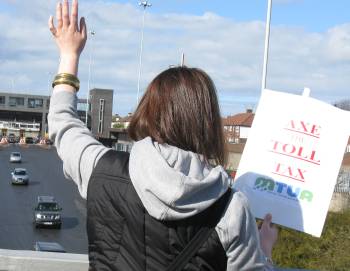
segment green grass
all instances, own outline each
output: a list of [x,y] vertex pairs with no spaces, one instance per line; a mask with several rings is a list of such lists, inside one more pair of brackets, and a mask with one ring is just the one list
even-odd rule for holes
[[334,271],[350,271],[350,209],[342,213],[328,213],[322,235],[319,239],[306,234],[284,228],[279,228],[279,234],[278,241],[273,251],[273,258],[276,265],[283,268],[293,268]]

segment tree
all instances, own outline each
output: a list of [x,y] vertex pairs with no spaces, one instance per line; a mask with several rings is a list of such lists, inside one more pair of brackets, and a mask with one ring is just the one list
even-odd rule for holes
[[341,99],[343,100],[339,100],[338,102],[333,103],[334,106],[344,110],[350,111],[350,99]]
[[113,124],[113,128],[115,128],[124,129],[124,127],[125,129],[124,124],[120,123],[115,123],[117,124]]

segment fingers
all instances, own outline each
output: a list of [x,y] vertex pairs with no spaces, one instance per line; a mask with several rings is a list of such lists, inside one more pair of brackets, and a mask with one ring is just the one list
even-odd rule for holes
[[69,5],[68,0],[64,0],[63,2],[62,9],[63,28],[68,28],[70,23],[69,14]]
[[70,20],[71,26],[72,28],[73,26],[74,30],[78,29],[78,24],[77,26],[78,18],[78,4],[77,0],[73,0],[72,4],[72,8]]
[[53,18],[52,14],[49,18],[48,24],[50,32],[55,36],[57,31],[54,25]]
[[270,225],[272,221],[272,215],[269,213],[265,215],[264,221],[267,223],[269,224],[267,225]]
[[85,20],[83,17],[80,19],[79,26],[79,30],[78,27],[78,0],[72,0],[72,4],[71,15],[69,15],[69,4],[68,0],[63,0],[63,3],[59,2],[56,7],[56,9],[57,27],[54,26],[54,21],[52,16],[50,16],[48,24],[51,32],[55,37],[57,35],[56,34],[61,32],[62,28],[67,29],[73,30],[73,32],[79,31],[83,38],[86,39],[87,37],[87,29],[86,25]]
[[261,228],[268,228],[272,227],[272,215],[268,213],[268,214],[265,215],[264,220],[261,226]]
[[57,28],[60,28],[58,29],[62,28],[63,24],[62,15],[62,7],[61,3],[57,3],[56,10],[56,16],[57,24]]
[[83,39],[86,39],[87,37],[87,29],[85,19],[83,16],[80,20],[80,34],[82,35]]

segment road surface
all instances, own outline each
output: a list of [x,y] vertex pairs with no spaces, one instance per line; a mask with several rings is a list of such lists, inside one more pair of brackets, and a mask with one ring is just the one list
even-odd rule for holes
[[[33,246],[36,241],[58,242],[70,253],[87,253],[86,216],[85,200],[80,197],[76,186],[73,181],[65,179],[62,168],[62,163],[58,156],[54,147],[48,149],[35,145],[30,145],[23,147],[13,144],[7,147],[0,146],[0,249],[32,250]],[[39,195],[45,195],[54,196],[62,208],[62,229],[41,228],[37,229],[33,226],[33,209]],[[14,167],[22,167],[27,169],[29,177],[29,186],[17,186],[11,185],[11,176],[10,174]],[[9,163],[9,159],[11,151],[20,151],[22,155],[22,163],[18,164]]]

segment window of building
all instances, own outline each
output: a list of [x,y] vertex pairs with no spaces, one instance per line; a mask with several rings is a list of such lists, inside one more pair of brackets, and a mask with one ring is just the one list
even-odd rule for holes
[[24,98],[20,97],[9,97],[9,106],[24,106]]
[[31,108],[35,108],[35,103],[34,99],[28,99],[28,107]]
[[132,144],[124,143],[117,143],[116,146],[116,150],[119,151],[129,152],[130,153],[132,146]]
[[28,107],[31,108],[42,108],[43,106],[43,99],[28,98]]
[[50,105],[50,99],[47,99],[46,102],[46,108],[49,109]]
[[86,102],[78,102],[77,105],[77,110],[80,111],[86,111],[87,107],[87,106]]
[[0,105],[5,105],[5,96],[0,96]]
[[98,132],[99,133],[103,133],[103,125],[104,115],[105,99],[100,99],[99,114]]

